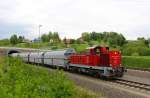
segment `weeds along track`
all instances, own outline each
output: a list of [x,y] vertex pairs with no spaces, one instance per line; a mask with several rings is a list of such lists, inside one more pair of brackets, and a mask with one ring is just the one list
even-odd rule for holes
[[140,89],[141,90],[150,91],[150,84],[147,84],[133,81],[122,79],[116,79],[116,80],[112,82],[116,83],[127,86]]

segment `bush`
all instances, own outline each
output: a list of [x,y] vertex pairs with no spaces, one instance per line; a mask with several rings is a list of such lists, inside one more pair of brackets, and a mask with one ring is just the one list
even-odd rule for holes
[[76,87],[73,82],[68,79],[63,71],[59,71],[57,70],[53,71],[49,71],[49,69],[38,66],[33,66],[28,64],[22,63],[22,60],[18,58],[9,58],[3,59],[5,58],[0,58],[0,97],[3,98],[99,98],[100,95],[98,95],[90,91],[89,91]]
[[134,56],[139,56],[139,53],[135,52],[130,55]]
[[81,52],[86,50],[85,49],[89,47],[88,44],[72,44],[71,47],[76,49],[77,52]]
[[20,60],[12,58],[8,60],[7,66],[3,66],[3,70],[1,67],[1,71],[0,88],[0,93],[1,97],[6,98],[14,98],[12,97],[19,98],[24,98],[22,97],[29,98],[38,98],[40,97],[45,98],[49,98],[51,95],[51,98],[67,98],[73,96],[73,95],[75,91],[75,87],[71,81],[69,81],[62,71],[48,72],[46,69],[33,66],[22,63],[21,60]]
[[123,51],[123,55],[127,56],[131,56],[135,54],[133,53],[137,53],[137,55],[144,56],[150,56],[150,48],[146,46],[144,42],[142,41],[133,41],[129,42],[123,46],[121,50],[123,50],[122,53]]
[[95,45],[99,45],[100,43],[97,41],[93,41],[93,40],[89,42],[90,47],[91,46]]
[[143,56],[150,56],[150,48],[146,47],[140,47],[139,50],[138,50],[140,55]]

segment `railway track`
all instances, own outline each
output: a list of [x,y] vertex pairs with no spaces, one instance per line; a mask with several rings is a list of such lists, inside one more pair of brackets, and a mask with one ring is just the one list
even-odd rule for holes
[[117,79],[114,81],[113,82],[123,85],[131,87],[137,88],[141,90],[150,91],[150,84],[147,84],[133,81],[121,79]]
[[[123,78],[119,78],[114,80],[109,80],[105,79],[107,80],[103,79],[100,79],[101,81],[106,82],[106,80],[109,84],[109,82],[114,83],[120,84],[122,86],[126,86],[130,87],[134,89],[137,89],[139,92],[139,90],[143,90],[145,93],[145,91],[149,93],[150,93],[150,84],[142,83],[143,82],[138,82],[130,80],[122,79]],[[77,74],[83,76],[93,79],[97,79],[97,77],[93,77],[88,75],[83,74],[85,75],[82,74],[82,75],[78,73],[74,73],[72,74]]]

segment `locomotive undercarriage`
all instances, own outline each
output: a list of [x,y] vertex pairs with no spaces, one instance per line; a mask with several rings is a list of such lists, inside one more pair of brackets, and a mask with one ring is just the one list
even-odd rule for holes
[[124,72],[124,68],[122,67],[117,68],[107,67],[100,67],[90,66],[80,65],[74,64],[70,64],[69,69],[70,67],[70,70],[78,72],[83,73],[91,74],[98,77],[122,77]]

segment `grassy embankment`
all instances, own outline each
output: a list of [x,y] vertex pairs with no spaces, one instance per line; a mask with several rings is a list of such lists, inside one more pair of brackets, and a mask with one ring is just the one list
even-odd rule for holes
[[122,62],[125,67],[132,68],[149,68],[150,70],[150,56],[123,56],[123,58]]
[[[53,50],[58,49],[65,49],[66,47],[66,45],[65,44],[61,42],[62,43],[51,44],[47,42],[39,42],[41,43],[35,42],[37,43],[19,43],[15,45],[9,44],[0,44],[0,46],[12,47],[27,48],[33,48],[37,49],[35,48],[45,49],[49,49]],[[70,47],[72,48],[74,48],[79,52],[83,51],[88,47],[90,46],[87,44],[71,44]]]
[[98,98],[101,96],[89,91],[88,91],[79,87],[75,86],[75,84],[67,78],[64,72],[60,71],[53,71],[55,72],[50,71],[46,68],[34,66],[27,64],[23,63],[20,59],[12,58],[5,58],[5,59],[1,57],[0,60],[0,97],[3,98]]

